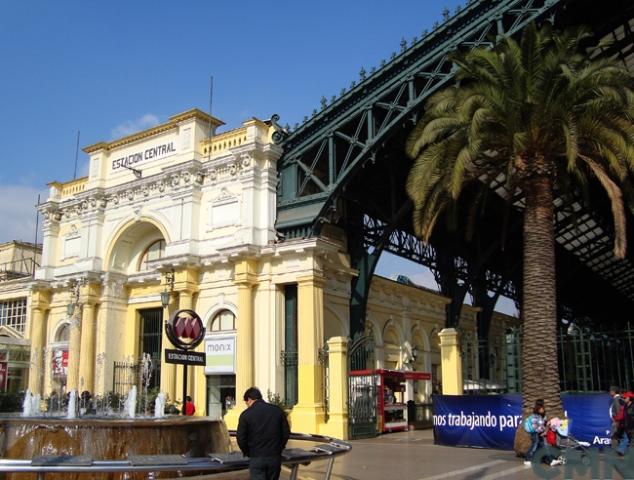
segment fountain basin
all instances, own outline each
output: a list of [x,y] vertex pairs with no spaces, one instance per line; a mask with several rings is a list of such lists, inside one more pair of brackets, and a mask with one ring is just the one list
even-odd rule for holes
[[[116,419],[84,418],[76,419],[50,418],[0,418],[0,457],[8,459],[29,459],[42,455],[87,455],[96,460],[122,460],[134,455],[185,455],[191,457],[205,456],[209,453],[221,452],[225,453],[230,451],[230,440],[224,421],[201,417],[174,417],[155,419]],[[121,479],[148,478],[147,474],[96,474],[90,476],[82,475],[81,478],[106,479]],[[72,474],[51,475],[51,478],[76,478]],[[6,478],[27,478],[18,474]],[[156,473],[152,477],[159,478],[162,474]],[[164,477],[171,476],[165,472]]]

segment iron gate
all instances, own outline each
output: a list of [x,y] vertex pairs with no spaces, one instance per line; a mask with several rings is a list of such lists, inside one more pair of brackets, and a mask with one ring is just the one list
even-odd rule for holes
[[348,403],[349,425],[349,438],[353,439],[373,437],[378,434],[377,423],[377,408],[378,390],[376,376],[372,372],[374,365],[374,343],[372,335],[357,334],[351,343],[348,353]]

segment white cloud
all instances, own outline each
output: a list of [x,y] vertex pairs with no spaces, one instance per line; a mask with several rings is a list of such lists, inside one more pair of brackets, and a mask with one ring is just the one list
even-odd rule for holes
[[114,139],[130,135],[143,130],[154,126],[159,123],[159,119],[155,114],[148,113],[139,118],[132,120],[128,120],[125,122],[114,127],[111,132],[111,137]]
[[[33,187],[24,185],[12,185],[0,184],[0,242],[4,242],[12,240],[21,240],[33,242],[35,238],[36,208],[38,194],[41,194],[41,201],[44,202],[48,196],[47,191],[37,189]],[[41,242],[41,232],[38,235],[38,242]]]
[[408,275],[411,281],[418,285],[420,285],[434,290],[438,290],[438,286],[433,273],[426,267],[420,265],[421,272]]

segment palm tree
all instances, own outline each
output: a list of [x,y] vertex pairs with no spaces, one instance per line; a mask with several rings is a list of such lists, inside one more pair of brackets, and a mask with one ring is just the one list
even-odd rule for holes
[[406,146],[407,152],[414,160],[407,182],[407,191],[414,204],[414,228],[428,242],[440,213],[457,204],[466,185],[476,185],[486,189],[494,179],[504,178],[508,198],[523,199],[523,293],[521,313],[523,320],[523,406],[525,413],[537,398],[544,398],[550,413],[562,413],[557,362],[554,225],[554,202],[558,196],[568,200],[576,195],[587,195],[591,185],[601,185],[609,198],[614,220],[614,253],[619,259],[625,256],[625,204],[629,204],[630,176],[634,170],[634,101],[632,76],[624,67],[612,60],[590,58],[583,49],[589,34],[582,27],[559,33],[547,25],[539,29],[532,25],[526,28],[519,43],[512,38],[504,39],[493,50],[477,49],[454,56],[458,83],[435,94],[427,103],[424,116],[411,133]]

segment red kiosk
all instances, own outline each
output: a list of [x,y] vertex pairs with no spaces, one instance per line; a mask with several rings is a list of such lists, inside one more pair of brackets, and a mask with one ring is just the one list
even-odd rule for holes
[[431,373],[412,371],[397,371],[381,369],[373,370],[352,371],[349,375],[356,376],[369,376],[373,377],[376,383],[377,399],[377,412],[378,431],[384,433],[408,430],[407,405],[405,399],[405,395],[407,384],[407,380],[431,380]]

